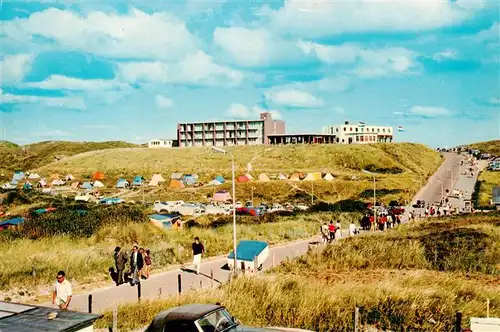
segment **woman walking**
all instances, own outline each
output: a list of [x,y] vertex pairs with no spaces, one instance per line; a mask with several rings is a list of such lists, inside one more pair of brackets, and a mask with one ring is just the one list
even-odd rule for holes
[[144,260],[145,262],[144,275],[146,279],[149,279],[151,266],[152,263],[150,254],[150,250],[148,248],[145,252]]

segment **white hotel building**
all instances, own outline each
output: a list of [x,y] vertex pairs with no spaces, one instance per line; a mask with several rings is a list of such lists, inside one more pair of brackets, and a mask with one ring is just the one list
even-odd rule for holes
[[322,133],[327,134],[331,134],[336,135],[336,143],[343,144],[367,144],[381,142],[392,142],[394,130],[391,126],[378,126],[366,125],[361,123],[357,124],[351,124],[347,121],[342,125],[323,127]]

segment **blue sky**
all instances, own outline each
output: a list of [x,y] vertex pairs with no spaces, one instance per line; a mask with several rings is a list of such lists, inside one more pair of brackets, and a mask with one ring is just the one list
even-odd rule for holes
[[258,113],[265,110],[286,121],[288,132],[319,132],[323,126],[337,124],[347,120],[379,125],[403,126],[406,132],[396,135],[395,141],[421,142],[434,147],[500,138],[500,7],[495,0],[426,0],[375,2],[371,0],[334,1],[205,1],[201,0],[169,1],[24,1],[4,1],[1,8],[1,138],[22,144],[45,140],[125,140],[133,142],[145,142],[153,138],[175,137],[176,122],[258,117]]

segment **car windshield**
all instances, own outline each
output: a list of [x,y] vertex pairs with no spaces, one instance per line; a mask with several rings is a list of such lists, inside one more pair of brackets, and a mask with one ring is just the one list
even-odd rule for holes
[[209,314],[197,320],[196,324],[202,332],[217,332],[230,331],[231,328],[237,325],[233,320],[230,314],[224,309],[220,309]]

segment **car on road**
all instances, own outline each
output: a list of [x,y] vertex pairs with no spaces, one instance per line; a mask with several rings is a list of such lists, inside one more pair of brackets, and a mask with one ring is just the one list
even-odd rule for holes
[[309,208],[306,204],[302,203],[298,203],[296,206],[296,209],[303,211],[305,211],[309,209]]
[[416,204],[413,205],[413,208],[425,208],[425,201],[423,200],[417,200]]
[[244,326],[222,306],[210,304],[190,304],[173,308],[160,312],[153,320],[145,332],[231,332],[276,332],[283,331],[297,332],[302,331],[307,332],[307,330],[292,329],[284,328],[259,328]]

